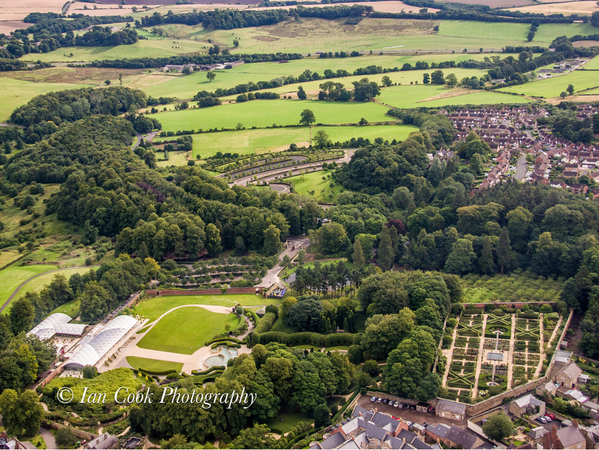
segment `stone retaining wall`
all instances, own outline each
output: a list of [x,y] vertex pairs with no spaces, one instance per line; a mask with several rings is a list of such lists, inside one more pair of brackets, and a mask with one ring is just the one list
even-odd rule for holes
[[[152,290],[145,290],[146,294],[152,296],[163,296],[186,295],[222,295],[221,289],[190,290],[161,289],[156,289]],[[262,295],[263,290],[262,288],[246,287],[244,288],[230,288],[226,290],[226,294],[254,294],[257,292]]]

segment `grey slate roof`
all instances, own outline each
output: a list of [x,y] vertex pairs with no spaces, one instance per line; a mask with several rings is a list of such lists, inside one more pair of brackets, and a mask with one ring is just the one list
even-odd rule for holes
[[573,425],[557,430],[557,435],[563,446],[566,447],[582,442],[585,442],[585,438],[581,431],[575,426]]
[[433,424],[435,425],[430,425],[427,427],[427,431],[429,431],[437,436],[442,439],[444,439],[445,438],[450,427],[443,424]]
[[321,448],[326,449],[334,449],[338,447],[343,444],[346,440],[343,436],[341,432],[339,432],[334,434],[320,443]]
[[464,414],[467,407],[463,404],[447,400],[442,399],[437,403],[436,410],[446,412],[457,414]]
[[478,441],[476,436],[463,429],[453,425],[448,431],[446,438],[450,441],[459,446],[466,449],[474,448],[474,444]]

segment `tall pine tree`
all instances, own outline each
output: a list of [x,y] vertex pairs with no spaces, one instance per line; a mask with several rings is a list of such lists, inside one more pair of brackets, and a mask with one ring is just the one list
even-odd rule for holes
[[483,248],[479,260],[479,267],[482,273],[486,275],[494,274],[494,268],[493,247],[490,240],[490,236],[486,236],[484,240]]
[[356,268],[359,269],[365,264],[365,260],[361,243],[357,238],[354,243],[353,250],[354,248],[353,255],[353,261]]

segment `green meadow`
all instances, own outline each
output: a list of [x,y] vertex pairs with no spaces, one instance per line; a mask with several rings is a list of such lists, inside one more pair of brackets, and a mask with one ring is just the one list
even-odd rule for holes
[[232,329],[236,327],[240,319],[234,313],[226,314],[214,313],[198,307],[184,307],[171,312],[162,319],[146,334],[138,344],[139,348],[186,354],[192,354],[204,345],[206,341],[218,334],[224,333],[226,324]]
[[[536,81],[501,89],[500,91],[527,95],[545,98],[559,97],[560,93],[567,90],[568,85],[572,84],[576,93],[586,89],[599,87],[599,75],[597,71],[592,71],[576,70],[569,74]],[[587,94],[591,91],[586,91],[581,94]]]
[[[460,105],[473,104],[471,105],[506,103],[526,103],[531,101],[520,97],[493,92],[470,90],[461,90],[457,91],[438,85],[420,85],[418,86],[395,86],[382,89],[381,95],[377,99],[381,102],[399,108],[428,107],[439,107],[449,105]],[[453,93],[461,93],[462,95],[451,96]],[[441,95],[446,97],[434,98]]]
[[316,123],[333,124],[345,124],[358,123],[361,118],[365,118],[370,122],[392,122],[396,119],[386,115],[387,107],[374,103],[340,103],[313,101],[274,100],[259,100],[242,103],[230,104],[212,107],[160,113],[152,116],[161,122],[165,131],[189,130],[207,130],[215,128],[234,128],[239,124],[246,128],[279,125],[294,125],[299,124],[301,112],[305,109],[310,109],[315,113]]
[[35,96],[55,91],[80,88],[90,86],[85,84],[54,83],[42,82],[29,82],[6,77],[0,77],[0,122],[5,122],[16,108],[30,101]]
[[52,273],[46,274],[40,276],[35,278],[27,283],[19,292],[15,298],[19,298],[23,296],[29,292],[40,292],[46,285],[50,284],[53,278],[57,275],[62,275],[66,277],[68,282],[69,278],[76,273],[83,274],[89,272],[91,268],[76,268],[74,269],[67,269]]
[[[11,266],[5,269],[0,272],[0,277],[3,281],[0,285],[0,306],[2,306],[19,286],[28,279],[35,276],[49,271],[58,269],[58,267],[54,265],[34,265],[30,266]],[[6,313],[9,308],[8,306],[3,312]]]
[[[310,139],[310,130],[306,127],[298,127],[296,128],[281,128],[255,129],[196,134],[192,135],[194,143],[193,158],[197,159],[198,155],[203,159],[213,156],[218,152],[223,152],[237,153],[241,155],[265,153],[279,151],[283,148],[287,148],[292,142],[301,146],[308,143]],[[372,140],[379,137],[390,141],[394,139],[401,141],[405,140],[411,132],[418,131],[417,127],[402,125],[375,125],[371,126],[343,126],[313,127],[312,136],[322,129],[329,135],[329,139],[334,142],[343,142],[355,138],[361,137]],[[186,164],[185,158],[180,161],[174,159],[174,155],[185,155],[185,152],[171,152],[169,161],[158,163],[165,165],[181,165]]]
[[[150,75],[132,77],[128,84],[126,79],[123,84],[139,88],[153,97],[168,96],[182,99],[191,98],[200,90],[214,91],[219,88],[229,88],[239,84],[245,84],[249,82],[268,81],[276,77],[291,76],[298,76],[306,70],[318,72],[322,77],[326,69],[334,70],[343,69],[351,73],[358,68],[374,65],[386,68],[401,68],[406,62],[414,65],[418,61],[436,62],[449,61],[481,60],[490,55],[486,54],[426,54],[412,56],[383,55],[328,59],[314,58],[306,58],[299,60],[291,60],[287,63],[271,62],[246,64],[230,69],[215,71],[217,77],[211,82],[206,79],[206,72],[196,72],[186,76],[177,76],[155,72]],[[372,75],[365,75],[374,81],[379,82],[383,75],[387,75],[395,82],[401,83],[422,82],[423,73],[428,71],[406,71]],[[479,75],[485,72],[458,68],[443,69],[446,74],[454,73],[459,77]],[[327,80],[320,80],[315,82],[301,83],[305,89],[318,89],[318,85]],[[279,91],[288,92],[298,90],[296,85],[282,86]],[[332,80],[351,85],[349,78],[337,78]]]
[[342,186],[330,178],[331,174],[330,172],[318,171],[302,175],[286,178],[285,181],[291,183],[294,187],[294,191],[298,194],[315,198],[318,202],[333,203],[336,201],[337,195],[344,190]]

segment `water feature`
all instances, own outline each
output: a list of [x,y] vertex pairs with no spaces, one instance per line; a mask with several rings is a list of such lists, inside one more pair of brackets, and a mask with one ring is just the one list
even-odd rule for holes
[[213,356],[208,357],[203,363],[208,368],[215,366],[226,366],[228,361],[233,358],[237,357],[238,353],[236,349],[232,348],[222,347],[217,347],[218,354]]

